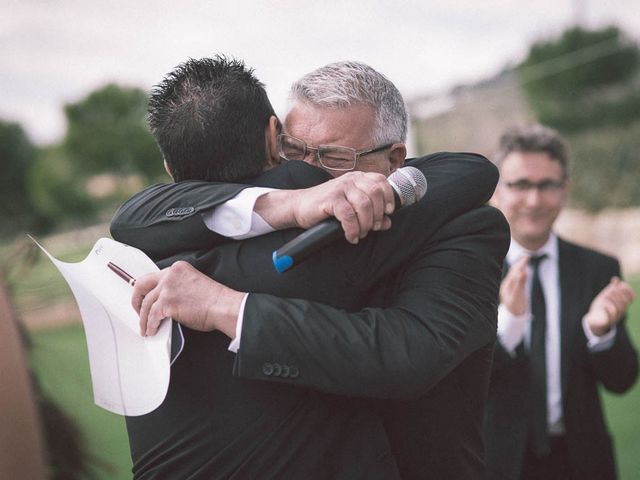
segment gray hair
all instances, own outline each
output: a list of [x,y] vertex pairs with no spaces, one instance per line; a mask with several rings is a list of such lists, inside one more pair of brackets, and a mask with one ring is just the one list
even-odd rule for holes
[[372,134],[372,139],[376,144],[397,143],[402,143],[406,142],[408,117],[406,106],[400,93],[393,83],[371,67],[363,63],[352,61],[330,63],[307,74],[292,85],[289,96],[289,109],[296,101],[306,102],[318,107],[345,108],[355,105],[367,105],[374,109],[376,117],[375,130]]
[[569,177],[569,157],[568,148],[565,142],[557,131],[551,128],[538,124],[511,127],[501,136],[498,150],[494,158],[494,162],[499,166],[510,153],[515,152],[546,153],[550,157],[561,165],[565,178]]

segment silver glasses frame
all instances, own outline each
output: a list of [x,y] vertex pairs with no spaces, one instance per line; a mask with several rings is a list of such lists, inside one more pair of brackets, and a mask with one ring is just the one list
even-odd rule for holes
[[[320,145],[316,147],[312,147],[302,140],[296,137],[286,134],[279,134],[277,138],[278,153],[281,158],[288,161],[295,161],[286,157],[283,150],[283,141],[288,138],[295,140],[304,146],[302,159],[306,158],[310,152],[314,154],[317,161],[324,169],[335,171],[351,171],[355,169],[358,161],[361,157],[388,149],[394,145],[394,143],[385,144],[368,150],[358,151],[350,147],[335,145]],[[322,159],[322,151],[326,149],[340,149],[351,152],[353,155],[353,165],[348,168],[338,168],[325,165]]]

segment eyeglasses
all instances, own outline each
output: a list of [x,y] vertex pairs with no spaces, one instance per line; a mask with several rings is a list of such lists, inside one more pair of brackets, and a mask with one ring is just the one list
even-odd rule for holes
[[329,170],[340,171],[349,171],[355,169],[357,162],[360,157],[382,151],[391,147],[393,143],[383,145],[372,149],[358,152],[354,149],[349,147],[330,145],[321,145],[317,147],[308,146],[304,141],[286,134],[280,134],[277,139],[278,143],[278,152],[281,158],[290,161],[303,160],[311,153],[315,153],[315,157],[321,166]]
[[533,182],[525,179],[512,182],[503,182],[507,187],[519,193],[526,193],[536,188],[542,194],[546,193],[550,194],[554,193],[558,193],[566,186],[566,179],[558,180],[554,180],[548,179],[537,182]]

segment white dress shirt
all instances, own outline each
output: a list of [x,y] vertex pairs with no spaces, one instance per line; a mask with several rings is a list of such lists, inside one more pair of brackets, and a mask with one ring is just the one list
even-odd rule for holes
[[[545,299],[547,320],[545,346],[546,352],[547,390],[547,410],[549,431],[551,435],[559,435],[564,434],[561,388],[560,335],[561,294],[560,287],[558,247],[558,238],[552,233],[546,244],[540,249],[534,252],[528,251],[512,239],[506,259],[509,265],[514,265],[523,255],[548,255],[538,266],[541,284]],[[515,348],[523,341],[528,348],[530,337],[531,314],[529,305],[528,311],[521,315],[514,315],[508,311],[505,305],[500,304],[498,311],[498,339],[505,350],[515,357]],[[588,342],[588,347],[594,351],[605,350],[613,345],[615,334],[615,328],[603,336],[597,337],[591,331],[583,317],[582,325]],[[527,266],[528,272],[526,286],[527,295],[531,294],[532,266]]]
[[254,187],[250,187],[243,190],[236,196],[212,210],[202,214],[203,221],[209,229],[223,236],[239,240],[253,237],[272,232],[273,228],[258,215],[253,211],[255,203],[260,196],[266,193],[275,190],[270,188]]

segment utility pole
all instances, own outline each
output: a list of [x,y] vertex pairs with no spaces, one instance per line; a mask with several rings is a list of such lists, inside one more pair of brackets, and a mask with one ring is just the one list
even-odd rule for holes
[[573,25],[575,26],[586,27],[587,15],[587,0],[572,0],[572,6]]

